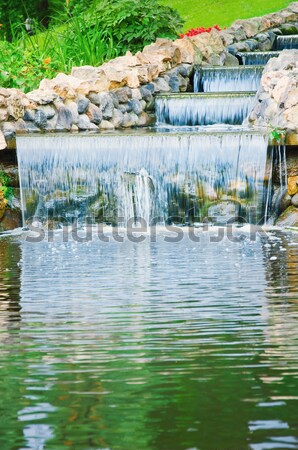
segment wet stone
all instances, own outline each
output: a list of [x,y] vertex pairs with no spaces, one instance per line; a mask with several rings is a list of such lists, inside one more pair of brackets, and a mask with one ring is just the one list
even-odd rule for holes
[[45,113],[41,110],[37,110],[35,113],[35,116],[34,121],[35,125],[41,129],[46,129],[47,123],[47,117]]
[[77,101],[78,113],[81,114],[85,113],[90,103],[90,100],[84,96],[82,95],[80,95]]
[[137,115],[141,114],[142,110],[142,107],[139,101],[140,100],[133,99],[128,102],[128,106],[130,109],[132,111]]

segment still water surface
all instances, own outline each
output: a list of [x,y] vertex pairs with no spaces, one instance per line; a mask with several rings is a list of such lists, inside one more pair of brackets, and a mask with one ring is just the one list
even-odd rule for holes
[[217,243],[210,243],[210,233],[202,233],[201,242],[193,242],[187,236],[178,243],[165,242],[162,230],[154,243],[147,239],[142,243],[93,240],[87,243],[61,242],[58,234],[52,242],[26,243],[24,235],[0,238],[0,450],[100,450],[237,450],[298,449],[298,235],[274,231],[254,241],[231,242],[226,238]]

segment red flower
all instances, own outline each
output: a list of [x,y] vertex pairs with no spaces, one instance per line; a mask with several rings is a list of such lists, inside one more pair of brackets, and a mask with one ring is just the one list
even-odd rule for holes
[[200,34],[206,32],[211,32],[212,29],[217,29],[215,30],[221,31],[221,29],[217,24],[215,25],[207,28],[203,27],[193,28],[187,31],[186,33],[180,34],[179,35],[180,38],[184,38],[185,36],[190,37],[192,37]]

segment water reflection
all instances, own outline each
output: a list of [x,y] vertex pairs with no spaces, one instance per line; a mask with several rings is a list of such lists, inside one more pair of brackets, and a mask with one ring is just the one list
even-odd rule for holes
[[[0,409],[6,420],[0,422],[0,448],[34,449],[136,449],[141,450],[251,448],[252,450],[298,448],[296,419],[298,360],[297,342],[298,256],[298,237],[275,233],[254,241],[231,242],[226,239],[212,245],[206,236],[196,243],[186,239],[176,244],[165,242],[161,232],[156,242],[145,241],[137,244],[126,240],[122,242],[43,242],[39,244],[0,240],[3,292],[14,292],[9,308],[0,310],[1,336],[0,366],[2,371]],[[13,279],[3,278],[13,263]],[[21,284],[21,310],[17,303]]]

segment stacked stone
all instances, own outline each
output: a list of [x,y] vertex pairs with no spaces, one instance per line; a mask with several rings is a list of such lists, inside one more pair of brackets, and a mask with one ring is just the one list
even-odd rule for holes
[[262,126],[267,125],[274,128],[288,130],[286,131],[297,135],[298,125],[298,50],[284,50],[278,58],[273,58],[269,61],[264,70],[261,82],[261,86],[256,99],[256,103],[249,117],[249,122],[254,125]]

